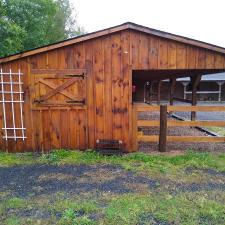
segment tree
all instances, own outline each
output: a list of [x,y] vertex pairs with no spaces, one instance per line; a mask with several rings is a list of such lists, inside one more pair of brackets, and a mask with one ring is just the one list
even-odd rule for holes
[[[18,51],[28,50],[48,44],[66,39],[68,38],[82,33],[83,29],[77,25],[76,20],[72,15],[73,8],[72,8],[69,0],[3,0],[2,4],[2,12],[4,12],[0,18],[1,23],[0,34],[0,46],[4,44],[4,51],[0,50],[0,55],[3,56]],[[17,40],[17,43],[14,42]]]
[[[54,22],[52,25],[52,30],[48,30],[50,31],[49,33],[51,34],[58,35],[59,40],[61,39],[70,38],[84,33],[84,29],[78,25],[76,20],[76,16],[72,16],[72,13],[76,11],[75,10],[73,6],[71,5],[69,0],[57,0],[56,3],[58,7],[56,8],[58,9],[56,14],[55,17]],[[63,30],[58,30],[61,28],[63,28]]]
[[24,31],[21,27],[14,23],[10,21],[9,21],[6,15],[6,11],[5,10],[2,2],[0,2],[0,56],[4,56],[8,54],[11,54],[20,50],[22,50],[21,49],[23,45],[22,40],[24,36],[25,32]]

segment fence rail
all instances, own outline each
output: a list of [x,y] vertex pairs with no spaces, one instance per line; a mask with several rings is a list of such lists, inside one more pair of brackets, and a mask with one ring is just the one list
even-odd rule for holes
[[[225,121],[207,121],[197,120],[193,121],[187,120],[183,121],[173,120],[167,120],[167,113],[172,112],[225,112],[225,106],[169,106],[165,105],[157,106],[150,106],[142,104],[135,104],[133,107],[133,149],[138,149],[138,142],[142,141],[145,142],[159,142],[159,151],[166,151],[166,146],[167,142],[206,142],[225,143],[225,137],[203,136],[167,136],[167,127],[207,127],[212,126],[221,127],[225,127]],[[148,120],[138,119],[138,113],[143,112],[153,112],[156,111],[160,113],[160,120]],[[144,135],[142,131],[138,131],[138,127],[159,127],[159,135]]]
[[[170,105],[168,106],[167,107],[167,112],[225,112],[225,106],[206,106],[204,105],[192,106],[186,105],[188,106],[182,105],[178,105],[174,106]],[[137,112],[147,112],[156,111],[160,111],[160,106],[156,105],[154,106],[143,104],[137,104],[133,106],[136,107]]]
[[[175,127],[179,126],[184,127],[193,127],[198,126],[205,127],[212,126],[221,127],[225,127],[225,121],[192,121],[186,120],[188,121],[182,121],[171,120],[167,121],[167,126],[170,127]],[[142,126],[158,126],[160,125],[160,121],[154,120],[139,120],[138,119],[137,124],[139,127]]]

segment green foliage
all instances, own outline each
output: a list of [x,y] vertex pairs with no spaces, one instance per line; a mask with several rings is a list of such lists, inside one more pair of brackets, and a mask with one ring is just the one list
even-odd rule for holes
[[72,14],[73,8],[69,0],[3,0],[0,4],[0,57],[21,51],[35,48],[72,37],[80,34],[85,31],[77,24],[76,19]]
[[24,36],[25,33],[23,29],[15,23],[12,21],[8,20],[7,15],[7,13],[2,0],[1,2],[0,0],[0,56],[7,55],[5,54],[16,52],[14,51],[19,51],[22,47],[22,40]]

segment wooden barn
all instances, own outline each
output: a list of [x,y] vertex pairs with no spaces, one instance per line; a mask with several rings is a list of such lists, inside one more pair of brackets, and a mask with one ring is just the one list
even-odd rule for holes
[[199,75],[225,72],[225,49],[221,47],[160,31],[131,23],[126,23],[121,25],[77,37],[50,45],[9,56],[0,59],[1,91],[1,112],[0,116],[1,130],[1,143],[0,149],[11,152],[36,151],[48,151],[52,149],[85,149],[94,148],[98,139],[119,140],[125,151],[133,151],[137,150],[133,143],[133,129],[134,121],[132,112],[134,105],[132,95],[134,85],[138,87],[138,82],[152,81],[171,80],[171,84],[177,78],[189,76],[194,85],[199,79]]

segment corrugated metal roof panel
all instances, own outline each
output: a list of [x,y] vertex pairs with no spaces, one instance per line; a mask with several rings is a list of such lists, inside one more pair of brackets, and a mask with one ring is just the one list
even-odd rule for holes
[[[203,75],[201,81],[225,81],[225,73],[215,73],[217,74]],[[182,78],[178,78],[177,81],[190,81],[190,77],[184,77]]]

